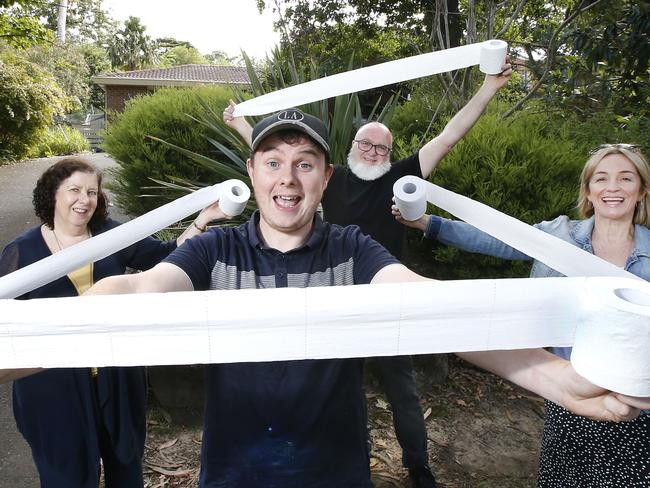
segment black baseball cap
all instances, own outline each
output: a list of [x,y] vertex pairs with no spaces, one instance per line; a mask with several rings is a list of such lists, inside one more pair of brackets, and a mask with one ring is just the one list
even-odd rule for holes
[[277,113],[265,118],[255,125],[252,134],[252,150],[255,151],[262,141],[272,134],[284,129],[292,129],[303,133],[308,136],[328,155],[330,150],[329,143],[328,130],[320,119],[297,109],[291,108]]

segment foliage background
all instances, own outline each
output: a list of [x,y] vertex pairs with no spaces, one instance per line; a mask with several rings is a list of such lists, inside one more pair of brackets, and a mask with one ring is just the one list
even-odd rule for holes
[[[205,129],[189,116],[198,116],[202,109],[201,100],[213,107],[224,107],[232,95],[230,91],[222,87],[206,86],[191,89],[181,88],[164,88],[156,91],[152,95],[137,97],[128,101],[125,111],[117,116],[105,133],[103,146],[116,160],[119,166],[112,189],[116,195],[118,205],[130,215],[139,215],[168,202],[170,196],[179,194],[168,187],[155,188],[155,180],[170,182],[180,177],[189,185],[200,184],[204,186],[216,183],[213,172],[194,163],[190,158],[167,145],[151,138],[156,137],[178,146],[192,148],[201,154],[210,155],[215,151],[204,135]],[[144,193],[148,198],[141,198]]]

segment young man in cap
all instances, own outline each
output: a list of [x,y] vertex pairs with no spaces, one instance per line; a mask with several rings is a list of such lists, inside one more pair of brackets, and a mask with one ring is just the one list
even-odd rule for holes
[[[357,131],[348,155],[347,165],[335,165],[332,177],[324,194],[322,202],[325,221],[343,226],[356,224],[365,233],[381,244],[398,259],[402,259],[406,229],[395,220],[391,212],[394,183],[403,176],[410,175],[427,178],[440,161],[471,128],[494,96],[508,81],[512,72],[510,64],[505,64],[500,75],[487,75],[482,86],[470,101],[451,119],[442,132],[427,143],[416,153],[408,158],[392,163],[390,159],[393,137],[389,129],[379,122],[371,122],[364,125]],[[403,464],[407,468],[415,488],[435,488],[436,484],[428,464],[426,428],[417,390],[411,356],[368,358],[368,364],[378,377],[392,407],[394,427],[397,439],[403,451]],[[224,121],[236,130],[250,145],[252,129],[242,117],[233,117],[234,104],[232,102],[223,113]]]
[[[315,212],[333,171],[327,160],[329,148],[326,127],[317,119],[296,110],[288,110],[262,120],[252,132],[253,155],[246,163],[259,209],[248,222],[236,228],[214,228],[186,242],[161,263],[147,272],[102,279],[87,294],[141,293],[199,290],[325,286],[424,280],[399,263],[385,249],[354,226],[342,227],[325,223]],[[205,418],[199,487],[353,488],[370,487],[361,359],[336,359],[207,365]],[[474,353],[474,360],[528,387],[577,412],[603,418],[628,419],[639,411],[578,377],[566,362],[540,349],[522,353],[507,351],[495,355]],[[291,307],[290,302],[277,305]]]

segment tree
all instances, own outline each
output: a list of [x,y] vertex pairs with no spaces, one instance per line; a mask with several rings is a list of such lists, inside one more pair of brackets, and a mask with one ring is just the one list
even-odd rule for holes
[[66,99],[64,94],[57,84],[55,79],[43,69],[8,50],[3,50],[0,54],[0,125],[2,129],[0,133],[0,160],[15,159],[20,159],[28,153],[30,148],[40,135],[53,121],[54,115],[63,115]]
[[[591,0],[514,0],[509,2],[461,0],[326,0],[319,2],[308,0],[258,0],[258,8],[272,6],[282,35],[283,44],[314,58],[331,72],[345,71],[352,52],[360,64],[384,61],[379,54],[391,59],[422,51],[443,49],[493,38],[503,38],[509,42],[513,60],[524,68],[527,77],[525,93],[519,95],[508,116],[528,106],[537,99],[561,108],[567,104],[577,110],[603,109],[613,99],[620,105],[628,99],[627,113],[635,105],[645,111],[648,74],[650,18],[648,2]],[[452,109],[457,110],[467,102],[482,75],[472,68],[436,76],[437,83]],[[375,47],[363,48],[369,39],[379,39],[383,36],[396,41],[397,47],[390,50]]]
[[229,57],[227,53],[220,50],[216,50],[204,56],[210,64],[219,65],[225,65],[230,66],[236,64],[236,61],[238,61],[238,57]]
[[46,71],[55,79],[57,84],[65,95],[65,101],[62,107],[66,113],[78,111],[89,106],[91,88],[91,74],[83,50],[77,45],[69,42],[62,44],[58,43],[54,44],[34,46],[20,54],[28,61],[37,65]]
[[[66,21],[67,27],[67,37],[71,40],[77,42],[91,42],[103,44],[116,32],[119,22],[111,18],[108,13],[103,9],[101,0],[68,0]],[[59,1],[50,0],[42,0],[29,3],[27,10],[30,15],[41,19],[49,30],[56,30]]]
[[155,44],[148,35],[145,34],[146,28],[141,22],[139,18],[130,16],[124,23],[124,28],[118,31],[114,37],[110,42],[108,48],[108,53],[113,68],[123,68],[127,70],[133,70],[142,68],[148,65],[154,64],[156,60],[156,55]]
[[92,82],[92,77],[100,73],[108,72],[111,68],[111,63],[105,49],[96,44],[87,44],[79,46],[87,63],[90,89],[89,105],[100,108],[104,107],[105,101],[105,94],[101,87]]
[[15,48],[26,48],[35,44],[50,42],[53,40],[53,32],[40,23],[38,16],[29,15],[29,7],[39,2],[36,0],[0,0],[0,40]]
[[160,57],[159,64],[163,66],[175,66],[189,64],[207,64],[210,62],[196,48],[180,45],[170,49]]
[[632,2],[628,0],[610,5],[600,4],[585,15],[574,29],[567,33],[566,40],[574,61],[584,69],[572,71],[579,73],[588,73],[578,83],[572,83],[580,100],[596,100],[600,107],[611,102],[618,113],[648,114],[647,101],[650,74],[648,70],[650,58],[650,2]]

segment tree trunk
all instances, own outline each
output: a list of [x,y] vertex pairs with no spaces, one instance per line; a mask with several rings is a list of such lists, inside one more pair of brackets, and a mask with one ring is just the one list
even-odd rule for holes
[[67,14],[68,0],[59,0],[58,9],[57,32],[57,38],[60,43],[65,43],[66,37],[66,24]]

